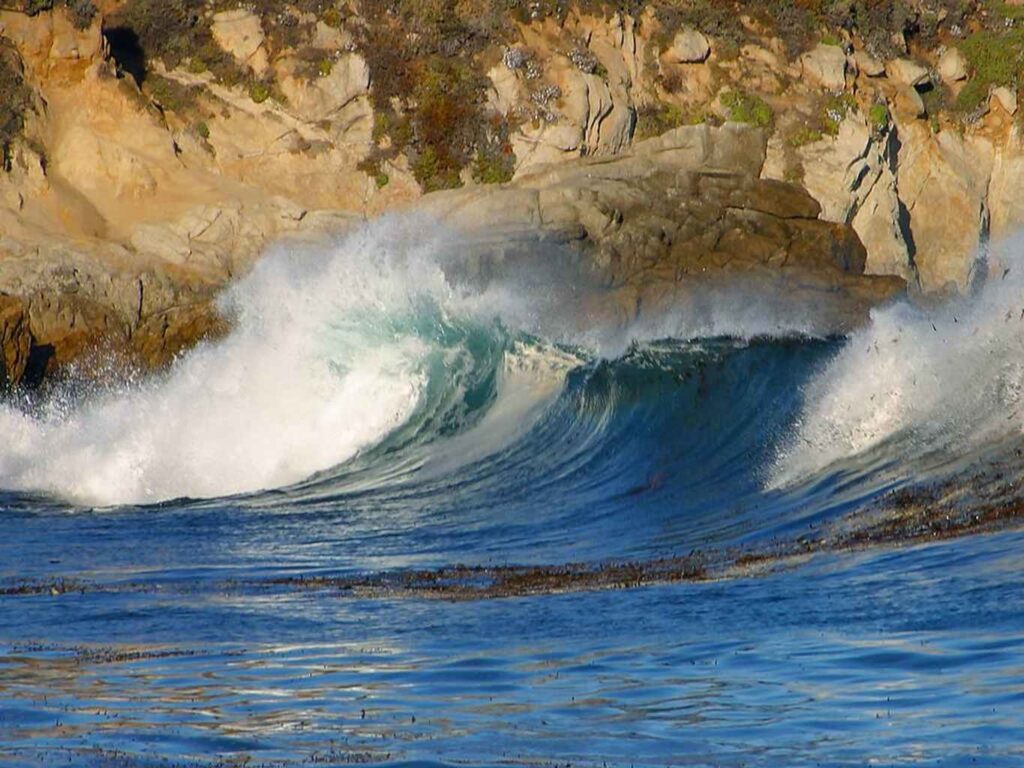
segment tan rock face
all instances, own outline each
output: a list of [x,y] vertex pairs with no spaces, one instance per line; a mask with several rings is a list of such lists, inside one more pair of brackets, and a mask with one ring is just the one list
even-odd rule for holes
[[866,76],[872,78],[879,77],[885,74],[885,66],[883,62],[863,50],[855,51],[854,60],[859,71]]
[[986,169],[991,167],[991,158],[983,146],[970,146],[955,134],[945,131],[933,137],[925,126],[915,125],[901,131],[898,184],[901,198],[905,203],[916,251],[915,260],[922,288],[927,291],[967,290],[976,256],[987,223],[986,198],[988,173]]
[[964,55],[956,47],[951,47],[940,57],[937,67],[937,71],[944,83],[948,85],[966,80],[968,76],[968,63]]
[[929,78],[929,73],[926,67],[911,59],[901,58],[886,62],[885,67],[886,76],[896,84],[910,86],[918,86],[927,82]]
[[711,47],[707,38],[697,30],[687,28],[676,34],[667,54],[677,63],[702,63],[707,60],[711,52]]
[[988,186],[987,208],[990,216],[990,233],[993,241],[997,243],[1015,234],[1024,223],[1024,195],[1020,194],[1024,186],[1024,154],[1021,150],[1019,134],[1015,128],[1008,145],[996,153]]
[[28,297],[29,317],[34,346],[46,351],[47,374],[79,360],[95,357],[91,362],[97,364],[105,354],[119,354],[125,347],[129,337],[129,327],[112,308],[85,297],[72,294],[55,294],[48,292]]
[[1018,102],[1016,93],[1006,86],[1000,86],[992,90],[992,99],[1009,115],[1015,115],[1018,109]]
[[678,129],[612,159],[587,159],[541,169],[506,186],[445,192],[426,196],[414,208],[438,217],[463,234],[481,275],[536,257],[539,243],[582,253],[583,276],[604,288],[583,297],[583,313],[623,312],[619,320],[635,319],[640,313],[660,311],[700,289],[739,279],[753,293],[792,292],[797,302],[821,305],[821,291],[830,294],[830,320],[838,330],[855,322],[872,302],[883,300],[902,290],[902,279],[864,277],[866,253],[850,227],[819,220],[820,206],[798,186],[759,179],[765,156],[764,136],[758,131],[731,124],[720,129],[698,126]]
[[352,35],[346,30],[330,26],[319,20],[316,23],[312,45],[316,48],[334,51],[340,51],[349,48],[353,43]]
[[489,70],[487,76],[490,86],[488,93],[488,107],[495,113],[504,117],[509,115],[516,106],[529,98],[524,85],[512,70],[502,63]]
[[898,275],[912,285],[917,285],[917,270],[911,259],[910,251],[900,224],[903,214],[894,176],[888,166],[882,166],[877,179],[860,205],[852,221],[852,225],[865,247],[867,254],[865,273],[875,275]]
[[800,148],[798,152],[804,169],[804,185],[809,193],[822,205],[822,219],[839,223],[848,223],[865,195],[877,176],[880,163],[875,156],[868,158],[874,148],[870,131],[864,123],[853,118],[842,121],[836,138],[826,137],[819,141]]
[[845,89],[846,81],[847,59],[843,50],[837,46],[820,44],[802,56],[800,60],[803,74],[826,89],[835,91]]
[[63,75],[73,68],[84,68],[103,57],[104,45],[101,30],[101,20],[98,16],[87,30],[79,30],[73,25],[63,9],[59,8],[32,16],[16,11],[0,9],[0,29],[4,37],[14,42],[29,68],[40,75]]
[[200,341],[222,338],[228,331],[228,324],[220,315],[212,301],[200,302],[173,307],[149,317],[138,326],[132,337],[132,353],[146,369],[157,370],[170,364],[176,356],[190,348]]
[[[525,222],[571,250],[579,247],[620,308],[676,301],[700,275],[748,274],[764,284],[786,274],[778,289],[820,299],[825,284],[865,300],[886,281],[861,280],[859,273],[900,275],[930,291],[966,287],[980,240],[1007,237],[1024,223],[1024,152],[1014,117],[1015,93],[994,91],[988,116],[958,133],[926,125],[919,88],[930,74],[909,57],[886,66],[861,50],[849,57],[837,46],[819,46],[795,61],[780,40],[761,34],[746,40],[737,57],[718,57],[698,31],[663,40],[657,19],[589,16],[573,9],[560,24],[549,19],[515,28],[536,69],[509,69],[496,50],[484,50],[479,61],[490,80],[485,115],[509,127],[517,179],[511,188],[476,188],[447,196],[488,223],[487,237],[526,238]],[[194,335],[217,331],[210,299],[216,288],[248,267],[271,238],[343,225],[352,217],[377,214],[420,197],[407,154],[384,160],[380,176],[356,170],[376,141],[368,68],[359,51],[358,19],[347,29],[326,26],[307,15],[303,50],[270,50],[256,13],[240,8],[214,19],[217,44],[280,90],[256,104],[246,90],[182,68],[168,72],[155,60],[149,93],[158,77],[195,90],[192,104],[156,106],[117,73],[104,48],[100,19],[89,30],[75,30],[61,11],[34,16],[0,10],[0,26],[15,45],[34,94],[24,140],[12,146],[10,172],[0,174],[0,294],[7,370],[21,376],[24,343],[51,345],[52,366],[71,360],[102,339],[157,365]],[[738,128],[686,131],[633,146],[636,120],[655,113],[657,130],[700,118],[724,87],[762,96],[774,110],[776,131],[767,170],[763,142]],[[818,128],[824,91],[841,91],[857,101],[837,135],[800,145],[788,127]],[[937,60],[936,73],[956,92],[967,70],[961,54],[951,47]],[[865,117],[871,104],[886,105],[895,121],[889,128]],[[771,182],[800,177],[811,195]]]
[[131,198],[138,200],[151,196],[156,190],[157,180],[143,155],[125,146],[113,136],[104,136],[91,129],[89,125],[78,124],[69,126],[54,149],[53,160],[59,173],[80,191],[92,197],[109,195],[117,199]]
[[215,40],[222,49],[236,59],[239,64],[251,70],[258,76],[263,77],[269,70],[269,58],[267,53],[265,37],[260,18],[250,11],[243,9],[218,12],[214,17],[211,30]]
[[286,58],[276,63],[275,67],[281,89],[288,100],[289,105],[298,117],[307,122],[315,122],[331,119],[357,98],[368,94],[370,82],[370,74],[365,60],[357,54],[342,54],[331,61],[329,74],[312,77],[302,72],[302,63],[294,58]]
[[0,369],[0,391],[18,384],[24,376],[32,343],[27,312],[24,302],[16,297],[0,295]]
[[[640,56],[635,30],[632,23],[617,16],[607,21],[577,16],[567,22],[572,32],[587,42],[587,51],[600,63],[600,69],[593,72],[584,71],[564,52],[561,29],[533,31],[526,37],[531,51],[548,62],[544,88],[555,94],[548,102],[546,115],[523,125],[510,139],[517,159],[517,175],[523,175],[545,165],[573,159],[585,154],[604,154],[615,153],[628,146],[632,138],[636,105],[634,99]],[[525,83],[523,74],[491,69],[492,81],[491,102],[499,113],[504,114],[523,106],[523,97],[538,86]]]
[[893,99],[893,105],[895,113],[900,117],[909,120],[917,120],[926,116],[927,112],[924,102],[919,92],[913,87],[909,85],[903,85],[898,88]]
[[899,226],[900,207],[895,178],[891,170],[892,134],[876,136],[860,117],[850,116],[841,123],[837,137],[828,137],[796,150],[804,171],[804,184],[809,193],[821,204],[821,218],[827,221],[852,225],[868,251],[865,271],[869,274],[898,275],[911,282],[917,281],[909,249]]

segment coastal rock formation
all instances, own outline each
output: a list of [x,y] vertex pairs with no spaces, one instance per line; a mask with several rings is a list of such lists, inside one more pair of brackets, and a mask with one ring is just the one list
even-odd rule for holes
[[241,8],[233,10],[220,12],[214,15],[211,26],[212,35],[220,47],[233,56],[241,65],[250,69],[258,76],[264,76],[269,69],[269,65],[265,37],[260,18],[249,10]]
[[10,386],[21,381],[24,376],[32,343],[32,339],[25,306],[23,301],[15,297],[0,295],[0,349],[3,353],[0,362],[0,388],[6,389]]
[[855,119],[846,119],[840,124],[835,139],[824,139],[807,145],[797,151],[804,170],[804,187],[822,206],[821,218],[827,221],[851,224],[865,245],[868,255],[866,270],[869,274],[898,275],[909,281],[915,278],[907,244],[898,226],[900,203],[893,172],[894,136],[889,136],[887,141],[875,140],[868,125]]
[[845,53],[839,46],[831,45],[819,45],[801,57],[802,72],[805,76],[810,78],[824,88],[830,90],[842,90],[846,84],[847,58]]
[[710,54],[710,44],[706,37],[696,30],[689,28],[683,30],[676,34],[669,52],[676,62],[692,64],[704,62]]
[[[530,267],[530,259],[571,262],[582,322],[626,323],[711,288],[740,283],[749,291],[785,295],[794,306],[803,302],[839,332],[863,318],[869,307],[904,290],[899,278],[865,276],[866,252],[851,228],[819,220],[820,206],[800,187],[759,178],[765,156],[764,132],[739,125],[683,127],[636,145],[631,152],[550,166],[508,184],[437,192],[415,201],[409,211],[440,221],[462,234],[456,268],[472,280],[490,277],[509,267]],[[224,333],[225,323],[216,313],[214,296],[240,262],[262,243],[268,231],[284,232],[286,227],[262,219],[262,210],[207,207],[195,210],[172,226],[133,237],[134,254],[150,253],[147,270],[129,251],[85,254],[54,249],[17,260],[0,260],[0,287],[22,298],[8,299],[3,313],[7,379],[16,383],[25,372],[25,357],[33,349],[49,369],[85,360],[93,350],[150,368],[165,364],[192,342]],[[303,211],[274,208],[300,231]],[[318,227],[337,228],[344,220],[314,216]]]
[[766,151],[763,132],[731,123],[718,129],[702,126],[684,127],[635,145],[632,151],[610,158],[585,159],[527,174],[508,185],[441,192],[423,198],[413,207],[443,221],[463,235],[479,276],[497,274],[510,265],[537,257],[538,244],[547,245],[547,259],[574,253],[580,255],[578,283],[594,286],[582,296],[582,306],[590,321],[610,319],[625,323],[672,307],[702,292],[740,284],[750,297],[784,295],[793,307],[802,306],[839,333],[864,318],[869,307],[904,291],[902,278],[865,275],[867,254],[852,228],[820,220],[820,205],[799,186],[760,178]]
[[[162,364],[199,335],[223,332],[212,299],[228,281],[247,270],[268,242],[286,236],[310,237],[423,199],[422,208],[445,214],[471,202],[501,236],[523,235],[527,221],[561,252],[576,253],[620,315],[674,300],[710,275],[763,283],[784,274],[864,301],[847,303],[847,321],[901,282],[866,279],[859,273],[905,279],[912,294],[966,291],[983,266],[978,253],[1024,224],[1019,194],[1024,172],[1016,83],[983,66],[1006,52],[979,46],[1014,40],[1000,9],[894,15],[876,30],[812,10],[791,9],[777,20],[741,0],[725,14],[654,0],[630,15],[600,3],[483,14],[457,6],[443,20],[425,4],[338,3],[195,3],[189,14],[155,13],[148,0],[104,0],[90,16],[86,4],[15,4],[0,11],[0,77],[5,113],[0,180],[0,284],[5,380],[35,379],[76,360],[101,341],[140,365]],[[679,160],[700,134],[719,160]]]
[[942,55],[939,59],[936,68],[939,75],[946,84],[949,85],[963,81],[967,79],[969,75],[968,62],[960,50],[955,47],[949,47]]

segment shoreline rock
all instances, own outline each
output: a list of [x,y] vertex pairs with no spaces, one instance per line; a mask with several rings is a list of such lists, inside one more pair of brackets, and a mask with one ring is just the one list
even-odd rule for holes
[[[854,325],[870,305],[909,289],[939,295],[970,288],[980,247],[1024,224],[1015,192],[1024,180],[1024,155],[1016,93],[994,86],[972,115],[955,124],[951,103],[977,76],[952,30],[937,45],[880,45],[845,29],[817,30],[793,48],[784,30],[740,16],[732,39],[652,3],[636,16],[590,14],[580,8],[515,21],[471,51],[440,49],[397,19],[368,18],[360,1],[330,17],[288,9],[200,7],[185,34],[207,32],[206,48],[151,57],[134,69],[113,32],[138,1],[101,2],[100,13],[81,29],[61,7],[31,15],[0,9],[0,66],[9,67],[25,101],[21,131],[4,149],[5,170],[0,173],[0,330],[7,383],[39,381],[100,348],[143,368],[160,367],[193,342],[226,331],[213,303],[220,288],[249,269],[268,243],[283,237],[315,237],[387,211],[413,208],[451,219],[463,208],[489,224],[476,233],[475,270],[494,270],[540,243],[536,258],[564,259],[591,298],[579,312],[624,323],[731,283],[825,307],[837,331]],[[445,158],[423,152],[446,139],[442,130],[425,145],[416,110],[422,107],[455,134],[479,132],[460,168],[429,172]],[[424,46],[414,76],[390,100],[379,98],[398,76],[366,31],[375,24],[405,55]],[[463,188],[424,195],[424,190],[455,184]],[[463,68],[438,68],[437,54]]]
[[591,323],[608,322],[622,326],[650,315],[670,311],[705,292],[735,285],[752,298],[783,295],[811,310],[829,333],[844,333],[866,319],[868,309],[905,292],[906,282],[897,276],[865,275],[867,253],[852,227],[820,220],[820,205],[799,186],[760,178],[767,150],[763,131],[731,123],[719,128],[691,125],[635,145],[633,149],[610,158],[591,158],[544,168],[506,185],[456,190],[426,196],[409,208],[437,218],[464,236],[477,279],[490,277],[534,263],[538,252],[553,260],[566,253],[579,254],[570,280],[589,287],[581,297],[577,311]]

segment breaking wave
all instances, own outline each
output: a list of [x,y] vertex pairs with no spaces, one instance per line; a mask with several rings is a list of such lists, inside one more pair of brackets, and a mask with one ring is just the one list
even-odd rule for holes
[[[458,509],[461,531],[495,529],[495,541],[531,540],[531,558],[574,537],[573,550],[585,555],[587,522],[601,520],[603,535],[615,530],[626,554],[656,531],[660,547],[693,546],[770,535],[849,508],[903,484],[942,479],[995,454],[1003,456],[1024,427],[1024,271],[1000,266],[974,296],[927,310],[905,302],[874,311],[870,324],[846,339],[824,338],[808,313],[742,294],[709,296],[706,303],[623,327],[580,327],[563,296],[542,278],[528,285],[503,278],[484,286],[453,278],[447,266],[459,259],[459,239],[422,220],[393,216],[368,225],[328,246],[276,249],[223,296],[223,309],[234,320],[231,335],[185,354],[163,375],[107,392],[63,394],[34,409],[0,406],[0,488],[80,506],[108,506],[233,497],[232,503],[264,508],[341,508],[370,517],[382,532],[416,515],[444,530],[448,513]],[[530,523],[540,515],[546,519],[544,542]]]

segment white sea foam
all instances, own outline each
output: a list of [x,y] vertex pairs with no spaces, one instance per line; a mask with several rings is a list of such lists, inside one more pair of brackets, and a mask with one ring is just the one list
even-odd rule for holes
[[420,363],[428,349],[414,334],[403,334],[388,325],[387,318],[416,310],[413,304],[426,294],[443,303],[451,293],[435,258],[446,242],[408,221],[381,221],[318,253],[280,251],[269,256],[223,297],[224,307],[235,319],[234,331],[222,342],[201,346],[180,359],[165,376],[115,394],[100,395],[30,416],[11,406],[0,407],[0,488],[46,493],[92,506],[152,502],[180,497],[213,497],[287,485],[344,461],[390,432],[415,410],[425,383]]
[[971,295],[924,310],[906,302],[874,311],[870,323],[854,335],[827,368],[805,388],[806,404],[794,433],[779,452],[770,484],[786,485],[819,472],[841,460],[865,454],[886,445],[894,460],[911,460],[931,452],[957,456],[1002,439],[1020,434],[1024,425],[1024,238],[1002,244],[987,277]]

